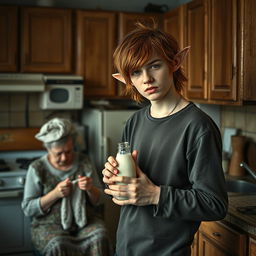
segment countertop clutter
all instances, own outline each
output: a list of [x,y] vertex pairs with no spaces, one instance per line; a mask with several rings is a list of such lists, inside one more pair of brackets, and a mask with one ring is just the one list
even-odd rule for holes
[[[229,206],[228,213],[225,219],[227,222],[237,226],[247,233],[252,235],[256,235],[256,188],[255,192],[251,191],[245,192],[247,191],[237,191],[237,193],[229,192]],[[226,179],[247,181],[252,183],[256,183],[256,181],[244,168],[240,167],[240,162],[245,161],[253,172],[254,172],[256,168],[255,157],[255,150],[256,146],[255,142],[249,140],[244,136],[231,136],[232,145],[233,151],[229,167],[229,171],[226,175]]]
[[[256,235],[256,194],[240,194],[230,193],[229,196],[229,204],[228,213],[225,219],[225,221],[241,229],[247,233],[252,235]],[[240,212],[244,210],[244,213]]]

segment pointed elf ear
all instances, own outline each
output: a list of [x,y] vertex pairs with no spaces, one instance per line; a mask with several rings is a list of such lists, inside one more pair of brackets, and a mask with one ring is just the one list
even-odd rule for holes
[[111,75],[113,76],[113,77],[118,80],[125,84],[126,84],[125,80],[121,74],[119,73],[115,73]]
[[188,46],[186,47],[180,51],[175,55],[175,59],[174,57],[176,63],[174,67],[174,71],[178,70],[179,68],[182,64],[190,49],[190,46]]

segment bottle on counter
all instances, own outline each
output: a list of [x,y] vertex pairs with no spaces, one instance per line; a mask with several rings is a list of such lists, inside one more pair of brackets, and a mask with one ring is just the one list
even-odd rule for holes
[[[130,146],[128,142],[120,142],[122,143],[118,143],[118,151],[116,157],[117,163],[118,161],[118,165],[117,169],[119,170],[118,176],[135,177],[136,177],[136,166],[133,158],[131,154]],[[125,197],[119,197],[116,199],[123,200],[128,199]]]

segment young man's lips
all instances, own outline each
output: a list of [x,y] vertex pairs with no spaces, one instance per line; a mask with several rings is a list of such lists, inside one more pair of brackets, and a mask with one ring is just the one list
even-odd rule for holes
[[145,92],[149,94],[150,94],[154,93],[157,89],[157,87],[150,87],[146,89]]

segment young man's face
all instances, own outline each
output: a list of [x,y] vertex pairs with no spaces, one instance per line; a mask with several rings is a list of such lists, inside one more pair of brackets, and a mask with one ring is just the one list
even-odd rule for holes
[[72,165],[74,157],[73,145],[73,141],[71,137],[70,137],[67,142],[63,145],[61,146],[57,146],[53,147],[50,149],[48,149],[48,158],[51,164],[57,169],[63,170],[67,169]]
[[131,75],[131,80],[133,84],[141,95],[151,101],[158,100],[162,99],[170,90],[173,85],[173,74],[170,69],[166,62],[163,58],[156,54],[154,54],[146,63],[146,64],[139,69],[132,72]]

